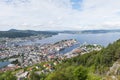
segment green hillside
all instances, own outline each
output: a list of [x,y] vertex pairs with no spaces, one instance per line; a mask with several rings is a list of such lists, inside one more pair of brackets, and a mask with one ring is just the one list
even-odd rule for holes
[[[120,56],[120,40],[118,40],[112,44],[109,44],[108,47],[104,48],[100,51],[93,51],[93,52],[82,55],[80,55],[76,57],[63,61],[63,63],[57,66],[56,70],[55,72],[50,74],[47,76],[47,80],[62,80],[60,79],[65,80],[99,80],[106,76],[106,75],[109,70],[109,69],[113,64],[114,63],[119,60]],[[64,79],[61,78],[65,77],[64,78]]]

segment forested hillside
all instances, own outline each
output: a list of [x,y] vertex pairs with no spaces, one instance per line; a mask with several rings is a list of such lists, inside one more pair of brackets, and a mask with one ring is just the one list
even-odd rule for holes
[[[56,71],[52,73],[47,76],[47,80],[62,80],[60,79],[65,80],[99,80],[107,76],[107,72],[111,69],[109,68],[112,67],[113,63],[114,63],[120,59],[120,40],[118,40],[112,44],[109,44],[107,48],[104,48],[100,51],[93,51],[93,52],[82,55],[80,55],[76,57],[63,61],[63,63],[57,66]],[[118,73],[120,71],[119,69]],[[118,79],[119,80],[120,78]]]

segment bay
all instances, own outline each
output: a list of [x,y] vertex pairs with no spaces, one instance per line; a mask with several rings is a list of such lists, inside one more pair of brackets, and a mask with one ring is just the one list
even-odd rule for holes
[[91,34],[92,33],[86,34],[69,34],[61,33],[57,35],[50,37],[40,40],[38,40],[34,42],[29,42],[25,44],[33,44],[37,43],[38,45],[38,43],[43,45],[44,44],[51,44],[52,43],[53,44],[59,41],[69,39],[75,39],[80,43],[78,45],[74,45],[70,47],[63,49],[65,50],[60,51],[60,53],[64,54],[70,52],[71,51],[82,44],[86,43],[91,44],[97,44],[105,47],[109,44],[112,43],[117,40],[120,39],[120,33],[119,32],[116,32],[112,33],[105,33]]
[[50,37],[40,40],[39,40],[33,43],[47,44],[45,43],[54,43],[62,40],[69,39],[75,39],[81,44],[85,43],[86,42],[89,44],[98,44],[104,46],[106,46],[110,43],[112,43],[117,40],[120,39],[120,33],[116,33],[118,32],[114,33],[106,33],[92,34],[63,34],[61,33],[57,35]]

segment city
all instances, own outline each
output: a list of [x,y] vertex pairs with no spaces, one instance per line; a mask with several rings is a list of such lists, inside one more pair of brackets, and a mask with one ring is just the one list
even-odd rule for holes
[[0,0],[0,80],[120,80],[120,0]]
[[[25,38],[24,40],[21,38],[14,38],[16,39],[8,38],[2,38],[1,40],[2,44],[1,42],[0,59],[2,61],[9,61],[10,63],[6,65],[3,66],[0,70],[0,72],[12,71],[17,69],[21,69],[20,71],[16,73],[18,80],[21,80],[22,78],[26,78],[30,72],[29,73],[29,68],[28,70],[24,72],[25,71],[20,68],[23,68],[31,66],[30,68],[31,68],[36,64],[38,64],[46,62],[53,62],[51,63],[53,64],[49,63],[42,65],[43,69],[39,71],[35,72],[36,73],[41,74],[39,73],[44,73],[44,74],[48,73],[52,71],[54,71],[54,67],[58,64],[62,62],[64,60],[68,58],[70,58],[87,53],[88,53],[95,50],[96,51],[102,50],[100,49],[103,47],[96,44],[90,45],[86,43],[80,46],[80,44],[74,39],[62,40],[53,44],[42,44],[42,45],[38,43],[32,44],[25,44],[21,45],[22,43],[27,42],[31,40],[31,38]],[[68,52],[63,54],[61,51],[66,49],[67,48],[74,46],[75,45],[79,45],[79,46]],[[35,66],[35,68],[39,70],[39,66]],[[38,38],[34,38],[32,39],[36,39]]]

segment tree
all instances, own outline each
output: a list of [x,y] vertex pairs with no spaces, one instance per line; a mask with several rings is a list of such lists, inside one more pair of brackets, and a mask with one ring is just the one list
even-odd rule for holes
[[40,80],[40,75],[37,74],[33,72],[31,72],[30,79],[31,80]]
[[62,73],[60,72],[62,71],[57,72],[59,71],[52,73],[49,75],[48,76],[45,80],[68,80],[68,78]]
[[17,78],[12,74],[11,73],[9,70],[8,72],[6,72],[2,74],[0,74],[0,80],[17,80]]
[[74,80],[86,80],[88,76],[88,70],[82,66],[77,67],[74,71],[73,76],[74,74]]

